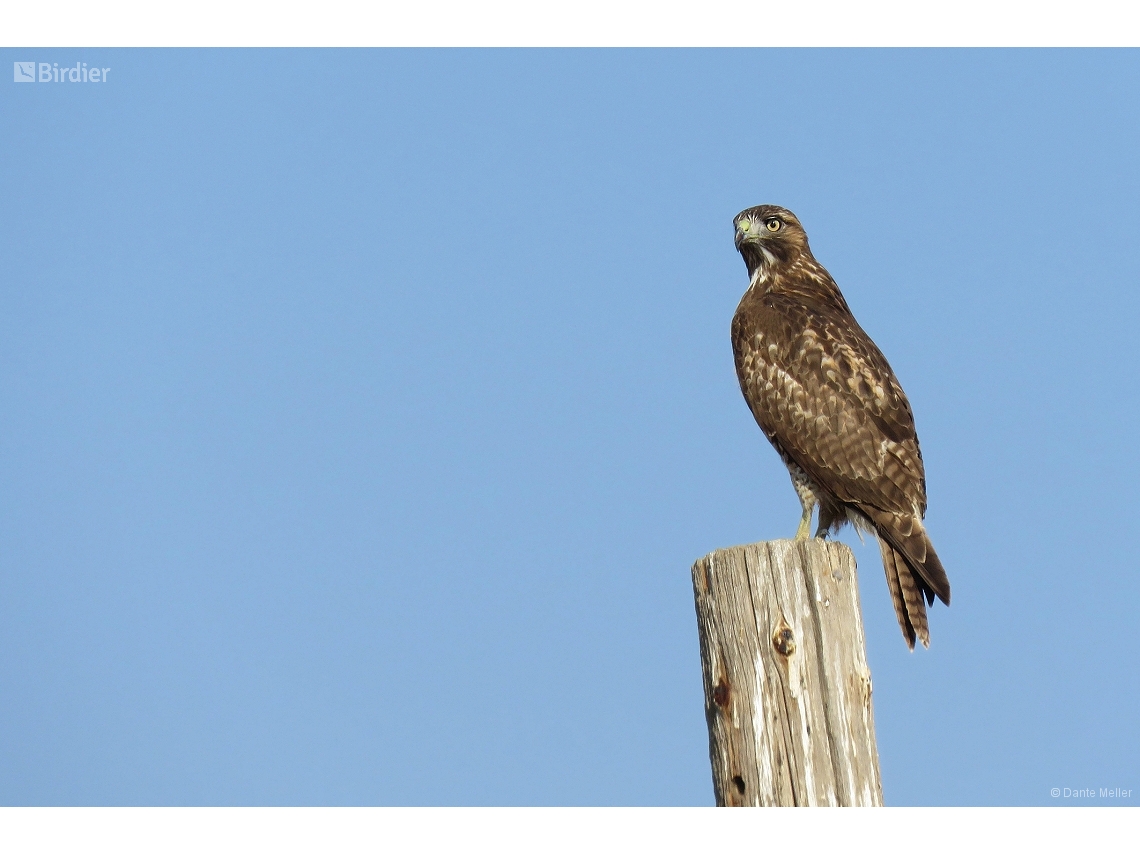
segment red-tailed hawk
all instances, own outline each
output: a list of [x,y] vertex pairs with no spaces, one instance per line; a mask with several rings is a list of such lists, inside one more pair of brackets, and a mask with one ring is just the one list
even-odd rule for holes
[[795,538],[808,538],[813,508],[819,504],[818,538],[848,522],[877,535],[895,611],[908,646],[913,650],[916,639],[930,646],[926,607],[936,596],[949,606],[951,587],[922,522],[927,505],[924,469],[910,405],[886,359],[855,319],[829,272],[813,258],[804,229],[794,214],[779,206],[763,205],[742,211],[735,219],[735,243],[746,264],[750,282],[732,321],[732,341],[740,387],[755,419],[786,464],[804,512]]

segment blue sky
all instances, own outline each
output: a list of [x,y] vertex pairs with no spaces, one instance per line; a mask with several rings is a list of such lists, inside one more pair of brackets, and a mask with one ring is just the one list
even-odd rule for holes
[[744,406],[733,370],[727,326],[747,279],[732,243],[732,216],[755,203],[792,208],[862,324],[888,356],[914,407],[928,473],[928,527],[953,583],[953,607],[932,609],[930,651],[907,652],[893,616],[876,547],[845,532],[858,558],[885,794],[888,804],[1055,804],[1050,787],[1124,787],[1139,792],[1135,529],[1140,166],[1140,54],[1134,51],[604,51],[160,51],[4,49],[5,60],[111,67],[105,84],[0,84],[0,401],[0,804],[711,804],[712,796],[689,566],[713,548],[792,535],[800,510],[785,471]]

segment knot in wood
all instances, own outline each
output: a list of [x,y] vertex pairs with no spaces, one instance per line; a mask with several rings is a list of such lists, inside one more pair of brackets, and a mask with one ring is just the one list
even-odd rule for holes
[[712,699],[716,705],[723,708],[727,706],[730,698],[731,690],[726,680],[722,678],[715,686],[712,693]]
[[786,657],[790,656],[796,651],[796,645],[793,632],[789,627],[785,626],[777,630],[773,637],[772,642],[775,649],[782,655]]

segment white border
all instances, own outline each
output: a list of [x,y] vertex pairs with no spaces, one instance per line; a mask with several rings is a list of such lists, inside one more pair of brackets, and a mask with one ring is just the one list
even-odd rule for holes
[[494,0],[490,3],[448,0],[365,3],[331,0],[318,3],[283,0],[181,0],[161,4],[124,0],[27,0],[5,4],[0,41],[6,47],[378,46],[382,47],[529,46],[577,47],[762,46],[1140,46],[1140,5],[1119,0],[1082,0],[1078,3],[1053,0],[873,0],[707,0],[685,3],[668,0]]
[[152,853],[279,853],[480,852],[566,855],[655,852],[758,852],[775,853],[920,851],[925,855],[968,852],[1099,852],[1126,849],[1140,822],[1140,808],[898,808],[842,810],[659,808],[0,808],[0,829],[5,853],[77,852]]

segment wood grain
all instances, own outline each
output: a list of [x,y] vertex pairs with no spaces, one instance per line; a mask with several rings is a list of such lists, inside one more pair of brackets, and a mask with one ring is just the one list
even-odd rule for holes
[[883,803],[874,728],[870,671],[867,665],[854,556],[844,544],[817,539],[799,541],[779,540],[717,550],[694,563],[692,570],[699,634],[714,789],[718,806],[878,806]]

